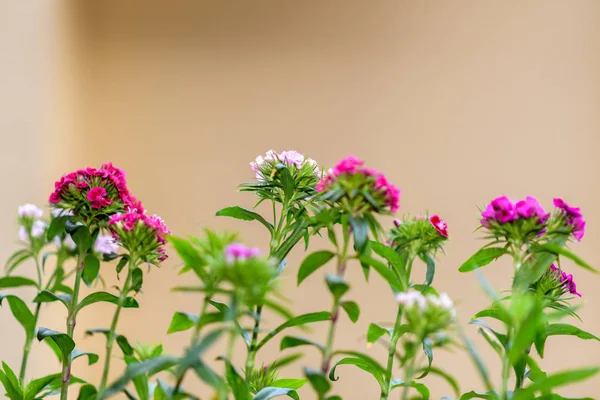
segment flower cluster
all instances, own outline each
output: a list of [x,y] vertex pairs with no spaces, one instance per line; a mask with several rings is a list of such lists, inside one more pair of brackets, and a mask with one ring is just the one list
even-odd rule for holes
[[254,191],[260,198],[288,204],[309,199],[315,195],[315,188],[321,175],[321,170],[315,161],[294,150],[289,150],[278,153],[270,149],[264,156],[257,156],[254,162],[249,163],[256,176],[256,181],[242,184],[241,191]]
[[524,200],[513,202],[503,195],[491,201],[481,214],[481,225],[493,232],[495,236],[504,236],[519,240],[526,240],[532,237],[540,236],[547,232],[559,232],[567,229],[578,242],[583,237],[585,229],[585,223],[579,208],[571,207],[559,198],[554,198],[554,204],[557,210],[553,217],[542,208],[537,199],[529,196]]
[[219,272],[220,280],[228,282],[232,285],[235,292],[244,304],[250,306],[262,303],[267,292],[271,289],[272,283],[272,279],[276,274],[276,269],[272,262],[261,256],[262,252],[260,249],[246,246],[238,242],[232,242],[226,246],[223,252],[223,263]]
[[345,210],[354,215],[361,215],[370,211],[380,212],[387,211],[394,213],[399,209],[400,190],[388,181],[385,175],[374,169],[364,167],[364,162],[352,156],[348,156],[342,160],[321,179],[316,187],[316,191],[323,193],[322,199],[327,201],[340,203]]
[[75,215],[86,221],[91,218],[109,215],[113,213],[135,209],[142,209],[141,205],[129,191],[125,177],[125,172],[109,163],[102,165],[100,169],[92,168],[83,169],[65,175],[55,183],[55,189],[49,197],[49,202],[57,207],[73,211]]
[[451,325],[455,318],[455,312],[453,303],[449,296],[445,293],[439,295],[435,294],[431,294],[424,295],[420,292],[415,290],[411,290],[407,292],[398,293],[396,297],[397,302],[404,305],[404,312],[407,320],[411,327],[411,331],[419,337],[424,338],[432,334],[437,333],[446,329]]
[[404,220],[394,219],[394,226],[390,232],[389,237],[389,244],[397,251],[409,250],[414,255],[422,253],[434,253],[442,244],[449,237],[447,224],[438,214],[430,216],[406,217]]
[[564,218],[564,223],[572,229],[572,233],[574,237],[577,241],[580,241],[584,235],[585,231],[585,226],[586,224],[580,211],[580,208],[572,207],[559,198],[554,198],[553,202],[555,206],[559,210],[559,214]]
[[37,250],[41,249],[45,242],[45,233],[48,225],[46,221],[42,220],[43,214],[43,210],[32,204],[25,204],[18,207],[18,218],[20,226],[19,229],[19,238],[24,242],[32,246],[32,249]]
[[568,275],[553,264],[552,264],[549,270],[549,272],[555,279],[559,281],[562,287],[571,294],[580,297],[582,296],[577,290],[576,284],[573,279],[573,275],[568,273]]
[[156,215],[151,216],[135,211],[130,211],[125,213],[115,214],[111,216],[107,224],[108,229],[112,232],[113,238],[117,241],[132,254],[134,254],[149,263],[156,264],[167,259],[167,255],[163,246],[166,242],[165,235],[171,234],[161,218]]

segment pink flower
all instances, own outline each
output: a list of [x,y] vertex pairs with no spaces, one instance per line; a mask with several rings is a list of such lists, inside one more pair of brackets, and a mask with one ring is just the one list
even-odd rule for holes
[[515,209],[517,213],[520,217],[528,219],[534,217],[539,217],[539,222],[543,224],[548,218],[550,214],[545,212],[536,199],[530,196],[526,196],[526,200],[522,200],[516,203]]
[[486,208],[482,213],[483,218],[481,221],[482,225],[489,226],[489,221],[493,220],[501,224],[511,222],[519,218],[516,212],[514,204],[505,196],[501,196],[493,200]]
[[97,238],[94,244],[94,250],[99,253],[104,254],[109,254],[114,253],[118,250],[119,246],[118,244],[112,236],[100,234]]
[[429,220],[431,224],[436,230],[440,235],[446,238],[448,237],[447,223],[437,215],[434,215],[429,218]]
[[42,217],[43,213],[43,210],[32,204],[24,204],[18,207],[18,213],[19,217],[32,217],[37,219]]
[[579,297],[583,296],[579,293],[577,291],[576,283],[574,282],[572,274],[567,275],[564,271],[559,270],[553,263],[550,268],[551,268],[551,270],[555,272],[560,271],[560,275],[558,277],[560,281],[563,285],[570,293]]
[[92,203],[92,208],[97,209],[101,209],[113,203],[111,199],[106,199],[107,192],[104,187],[94,187],[87,192],[86,199]]
[[[156,215],[151,216],[133,211],[130,211],[125,213],[112,215],[108,221],[107,226],[113,234],[113,238],[123,244],[123,246],[130,249],[139,247],[138,241],[143,241],[145,248],[149,248],[148,245],[153,243],[149,252],[153,254],[145,254],[161,261],[167,258],[166,253],[162,245],[166,243],[165,235],[170,234],[170,232],[162,219]],[[154,239],[154,242],[148,242],[148,238]],[[125,234],[125,232],[130,232],[134,234]]]
[[559,198],[554,198],[553,201],[555,206],[560,209],[563,214],[566,218],[566,224],[572,227],[572,233],[576,240],[580,241],[584,235],[585,229],[586,224],[580,211],[580,208],[572,207]]
[[235,242],[228,245],[225,250],[225,256],[227,263],[231,264],[237,261],[243,261],[260,256],[263,252],[258,248],[252,247],[248,247],[241,243]]
[[288,150],[282,152],[279,156],[280,161],[285,164],[290,165],[295,165],[298,169],[302,168],[305,159],[304,155],[294,150]]
[[333,173],[336,177],[342,174],[355,174],[358,170],[364,163],[364,162],[351,155],[350,155],[339,162],[333,169]]

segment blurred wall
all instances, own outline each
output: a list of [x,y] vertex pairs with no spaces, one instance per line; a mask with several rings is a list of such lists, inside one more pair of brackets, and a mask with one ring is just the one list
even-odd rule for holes
[[[554,195],[581,206],[590,227],[582,243],[573,246],[578,254],[598,265],[593,246],[600,241],[599,189],[598,185],[600,137],[600,3],[594,1],[562,2],[558,1],[498,2],[303,1],[203,2],[181,0],[176,2],[73,2],[68,11],[75,44],[75,66],[74,138],[79,137],[77,159],[89,166],[110,160],[128,171],[130,186],[151,212],[161,213],[176,234],[198,234],[203,227],[238,229],[249,244],[266,246],[267,237],[260,226],[213,217],[216,210],[227,205],[253,206],[255,198],[235,191],[238,183],[252,178],[247,162],[269,149],[299,149],[328,167],[347,154],[354,154],[385,173],[403,190],[401,213],[438,212],[448,221],[452,238],[438,264],[435,285],[455,298],[463,322],[488,303],[474,274],[460,275],[457,267],[482,244],[475,232],[478,206],[501,194],[513,197],[538,196],[549,209]],[[147,275],[140,310],[126,310],[118,329],[132,340],[164,343],[167,350],[176,354],[188,343],[187,334],[165,335],[173,310],[198,311],[199,297],[171,293],[168,287],[189,282],[178,275],[176,256],[166,266]],[[363,338],[370,321],[393,321],[395,306],[391,293],[376,276],[367,286],[357,265],[349,270],[353,299],[361,299],[362,315],[357,325],[342,321],[336,347],[361,349],[384,361],[385,348],[365,349]],[[284,289],[298,313],[329,309],[330,303],[320,275],[313,276],[297,290],[294,277],[303,255],[299,248],[290,256]],[[556,337],[548,348],[543,365],[549,370],[599,363],[599,344]],[[600,333],[600,319],[594,305],[600,304],[599,278],[569,265],[584,295],[581,315],[588,331]],[[363,372],[341,367],[336,391],[348,399],[374,398],[379,389]],[[459,377],[464,390],[482,387],[471,362],[461,351],[436,353],[436,363]],[[78,340],[83,340],[82,327],[107,326],[113,308],[98,306],[95,313],[81,315]],[[500,290],[508,287],[512,267],[505,262],[487,268],[484,275]],[[600,396],[600,377],[562,390],[564,396]],[[488,360],[493,376],[500,376],[500,365],[471,326],[463,325]],[[11,210],[29,190],[34,198],[43,198],[49,190],[25,185],[8,205]],[[447,384],[431,377],[432,398],[452,394]],[[299,376],[301,365],[315,365],[318,359],[313,353],[282,376]],[[268,364],[278,353],[276,339],[259,358]],[[103,340],[94,338],[80,342],[87,349],[102,352]],[[23,105],[18,109],[32,120],[38,118],[39,109]],[[324,339],[325,325],[315,327],[314,338]],[[271,327],[279,321],[270,315],[265,322]],[[98,379],[100,368],[94,368],[89,378]],[[113,372],[118,373],[123,367],[117,359]],[[200,390],[192,378],[185,385]],[[36,168],[31,166],[29,178],[34,180]],[[327,245],[316,240],[313,249]],[[15,236],[5,228],[1,234]],[[39,98],[33,90],[26,95]]]

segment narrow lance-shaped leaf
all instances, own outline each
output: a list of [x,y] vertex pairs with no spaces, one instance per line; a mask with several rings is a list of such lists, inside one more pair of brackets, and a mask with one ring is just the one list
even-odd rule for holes
[[[82,299],[77,308],[78,311],[92,304],[100,302],[106,302],[114,304],[118,304],[119,300],[119,297],[110,293],[106,292],[95,292]],[[134,298],[130,297],[126,297],[123,304],[123,308],[139,308],[139,304]]]
[[72,338],[71,338],[66,334],[55,331],[42,327],[40,327],[37,334],[37,338],[39,341],[46,340],[51,340],[57,345],[61,352],[62,360],[69,356],[74,349],[75,348],[75,344]]
[[353,301],[346,301],[341,303],[342,308],[346,311],[347,314],[350,319],[354,323],[358,321],[360,314],[360,309],[357,303]]
[[364,359],[360,358],[349,357],[345,357],[337,361],[335,365],[331,369],[329,376],[330,380],[335,381],[339,379],[335,374],[337,367],[341,365],[352,365],[356,366],[372,375],[378,383],[382,389],[385,387],[384,379],[384,375],[382,369],[379,365],[371,363]]
[[253,400],[266,400],[281,396],[287,396],[295,400],[300,400],[300,399],[297,393],[294,389],[288,388],[269,387],[265,387],[256,394],[253,398]]
[[285,329],[291,327],[305,324],[330,320],[331,318],[331,313],[327,312],[318,312],[314,313],[304,314],[293,318],[287,321],[276,328],[267,334],[263,339],[257,346],[256,349],[257,351],[276,335]]
[[0,293],[0,305],[2,305],[2,302],[5,298],[8,303],[11,311],[13,315],[21,325],[24,329],[27,337],[32,337],[35,329],[35,320],[33,315],[25,303],[18,297],[14,295]]
[[232,206],[220,210],[215,214],[218,216],[227,216],[241,220],[250,221],[256,220],[265,226],[272,234],[273,228],[272,224],[267,221],[259,214],[255,212],[242,208],[238,206]]
[[460,272],[467,272],[475,270],[489,264],[501,256],[507,254],[507,250],[503,248],[495,247],[486,247],[479,250],[464,263],[462,265],[459,269]]
[[300,285],[304,280],[318,269],[323,266],[332,259],[335,255],[333,252],[325,250],[315,252],[306,257],[300,266],[298,273],[297,284]]

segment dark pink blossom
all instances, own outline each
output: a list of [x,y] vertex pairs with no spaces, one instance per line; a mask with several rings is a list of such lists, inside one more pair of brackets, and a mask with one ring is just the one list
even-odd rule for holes
[[522,200],[516,203],[515,209],[518,215],[523,218],[530,219],[528,218],[538,217],[540,223],[544,223],[550,215],[550,213],[546,213],[537,200],[533,197],[527,196],[525,200]]
[[[107,226],[111,231],[115,239],[127,246],[134,248],[138,246],[137,240],[142,240],[145,244],[148,237],[154,237],[155,242],[152,252],[158,261],[166,260],[167,256],[165,249],[161,246],[167,242],[165,236],[171,233],[164,222],[159,216],[155,215],[149,216],[145,214],[133,211],[130,211],[125,213],[112,215],[108,221]],[[132,232],[133,235],[123,234],[123,232]],[[149,253],[143,256],[150,256]]]
[[584,235],[585,229],[586,224],[580,211],[580,208],[572,207],[570,206],[560,198],[553,198],[554,205],[561,210],[566,219],[566,224],[572,227],[572,233],[574,237],[577,241],[580,241]]
[[446,238],[449,237],[447,227],[448,229],[447,223],[437,215],[434,215],[429,218],[429,221],[431,224],[436,230],[440,235]]
[[518,215],[515,209],[515,205],[505,196],[501,196],[493,200],[486,208],[482,213],[483,218],[481,221],[482,225],[489,226],[489,221],[495,221],[501,224],[504,224],[518,219]]
[[350,155],[339,162],[333,169],[333,174],[337,176],[344,174],[353,174],[357,173],[359,169],[364,163],[364,162],[351,155]]
[[577,292],[577,288],[572,274],[567,274],[563,271],[558,268],[553,264],[550,267],[553,272],[560,272],[560,275],[558,275],[559,280],[563,285],[570,293],[579,297],[583,296]]
[[107,192],[105,188],[100,186],[101,187],[95,187],[89,190],[86,196],[87,200],[92,203],[92,208],[96,209],[100,209],[104,208],[114,202],[110,199],[106,199]]

